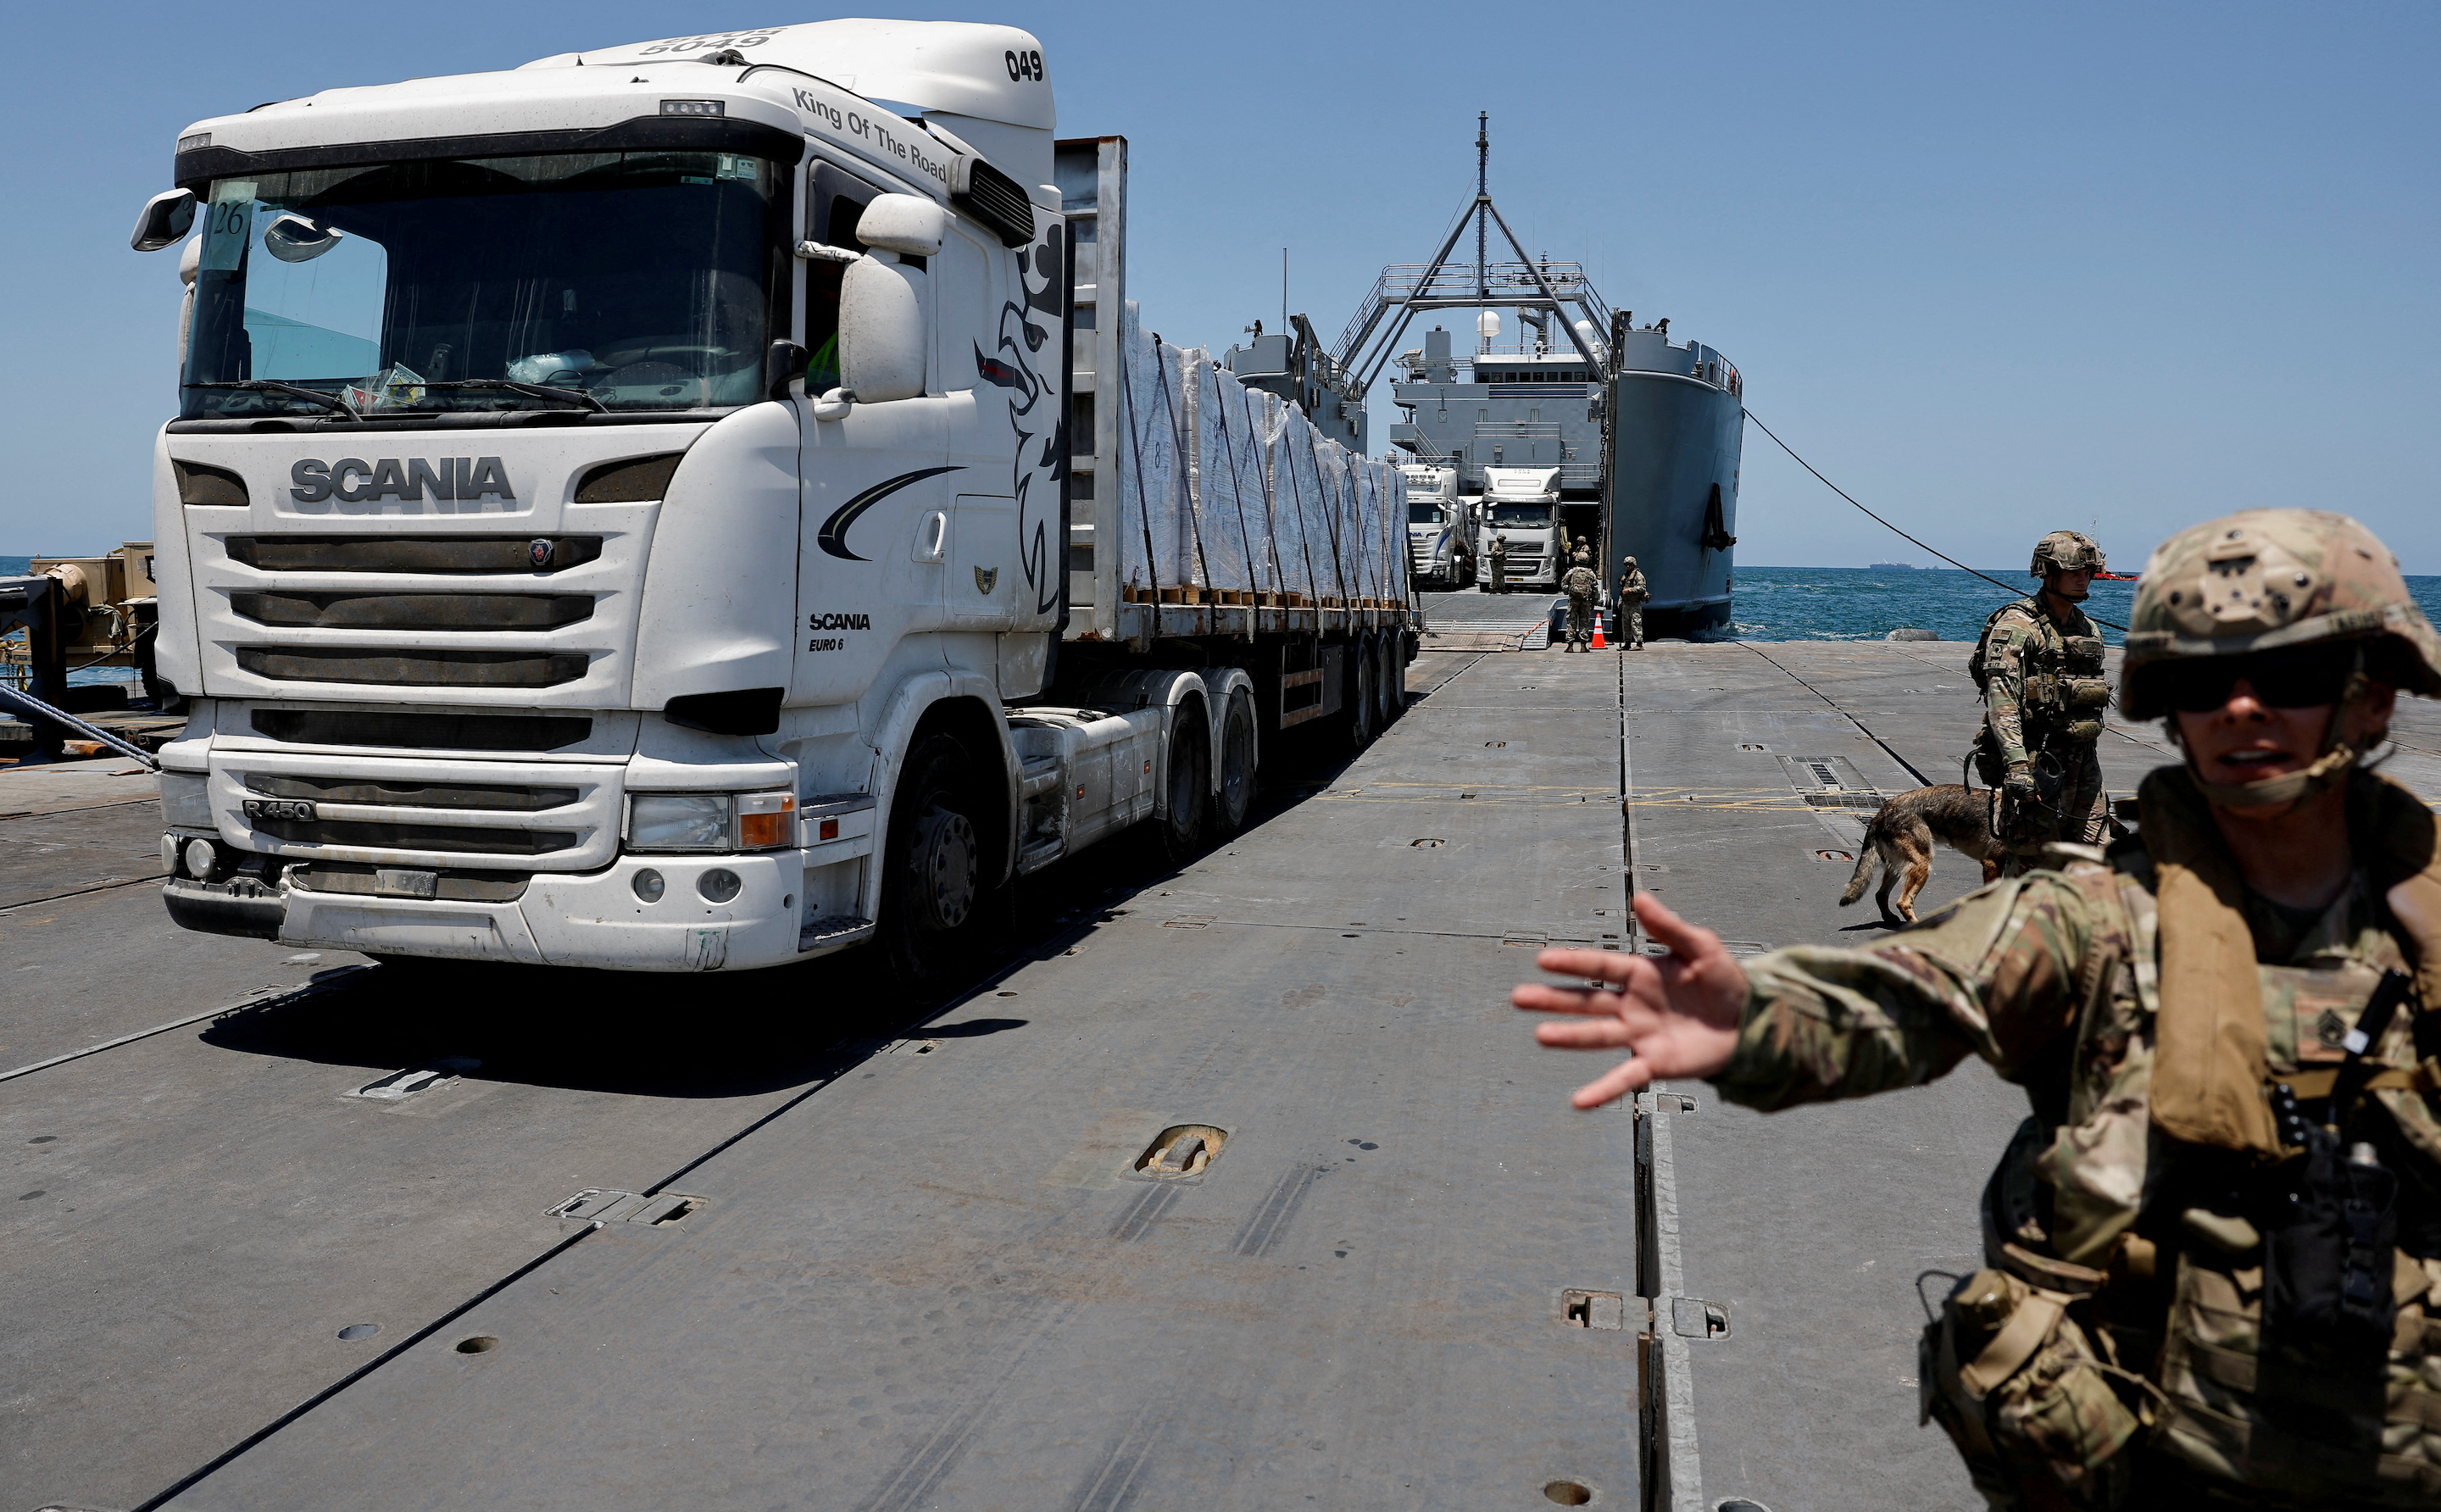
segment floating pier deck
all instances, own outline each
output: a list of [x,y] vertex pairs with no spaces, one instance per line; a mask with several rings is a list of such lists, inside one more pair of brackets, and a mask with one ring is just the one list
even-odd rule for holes
[[[1411,670],[1407,714],[1353,762],[1285,759],[1255,827],[1177,871],[1091,852],[1027,890],[1011,949],[946,1006],[910,1005],[855,959],[734,977],[612,978],[521,970],[419,972],[173,929],[160,911],[150,781],[122,762],[0,770],[0,1147],[10,1166],[0,1263],[0,1478],[8,1506],[176,1509],[678,1506],[884,1509],[1700,1506],[1741,1496],[1779,1511],[1972,1504],[1964,1475],[1936,1431],[1916,1426],[1914,1276],[1976,1264],[1975,1198],[2024,1101],[1976,1065],[1921,1092],[1765,1118],[1722,1107],[1699,1083],[1586,1114],[1564,1101],[1601,1062],[1540,1051],[1504,997],[1543,942],[1640,946],[1624,907],[1630,876],[1745,949],[1878,937],[1871,903],[1836,908],[1871,795],[1950,779],[1977,711],[1957,644],[1659,644],[1637,653],[1430,651]],[[1434,602],[1434,627],[1458,644],[1497,643],[1545,601],[1467,594]],[[2103,753],[2113,788],[2167,757],[2155,730],[2113,729]],[[1137,1171],[1185,1131],[1205,1142],[1189,1176]],[[2396,764],[2432,792],[2441,742],[2428,728]],[[1926,900],[1974,886],[1974,864],[1944,852]]]

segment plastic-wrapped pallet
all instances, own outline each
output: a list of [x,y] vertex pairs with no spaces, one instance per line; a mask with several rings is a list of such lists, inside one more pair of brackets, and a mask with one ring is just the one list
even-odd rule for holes
[[1236,583],[1223,585],[1250,594],[1277,588],[1275,568],[1271,558],[1269,511],[1263,458],[1261,423],[1254,401],[1258,395],[1216,365],[1207,365],[1220,404],[1218,429],[1222,448],[1221,467],[1228,480],[1232,506],[1221,531],[1234,533],[1243,565],[1242,575]]
[[1303,540],[1293,495],[1282,499],[1288,477],[1285,466],[1285,436],[1291,406],[1266,390],[1247,389],[1246,394],[1252,432],[1257,445],[1266,539],[1261,551],[1260,591],[1285,595],[1309,593],[1303,564]]
[[1402,475],[1386,462],[1368,459],[1365,464],[1371,490],[1368,511],[1376,575],[1374,596],[1386,603],[1401,603],[1405,599],[1408,560],[1405,549],[1405,509]]
[[1188,598],[1226,603],[1242,594],[1275,593],[1291,603],[1351,605],[1361,601],[1397,601],[1404,598],[1403,479],[1388,464],[1358,456],[1322,436],[1299,409],[1264,391],[1247,389],[1200,348],[1177,350],[1141,329],[1138,307],[1130,300],[1122,314],[1119,454],[1112,495],[1117,506],[1110,528],[1128,598]]
[[1372,478],[1372,462],[1362,457],[1347,457],[1347,536],[1356,564],[1351,575],[1350,591],[1359,599],[1380,599],[1382,588],[1382,542],[1374,539],[1374,515],[1383,512],[1374,507],[1374,482]]
[[1304,554],[1311,579],[1311,590],[1316,603],[1329,603],[1344,595],[1338,547],[1337,491],[1331,486],[1318,435],[1303,412],[1292,406],[1289,463],[1306,543]]
[[1173,367],[1163,360],[1162,345],[1141,328],[1136,302],[1126,302],[1120,344],[1124,371],[1120,391],[1118,508],[1119,581],[1131,596],[1191,581],[1194,557],[1180,455],[1181,397]]
[[[1241,396],[1232,424],[1231,395],[1242,396],[1244,387],[1214,363],[1205,348],[1189,348],[1173,353],[1187,421],[1184,430],[1194,438],[1186,470],[1197,570],[1193,579],[1210,603],[1216,593],[1228,595],[1218,602],[1234,602],[1238,593],[1253,591],[1247,503],[1242,495],[1238,454],[1246,423]],[[1254,518],[1261,519],[1259,491],[1254,501]]]

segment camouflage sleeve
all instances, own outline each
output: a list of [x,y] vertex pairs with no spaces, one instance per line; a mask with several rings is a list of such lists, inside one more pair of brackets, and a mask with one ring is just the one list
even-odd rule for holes
[[2045,872],[1990,885],[1872,947],[1791,946],[1745,963],[1749,987],[1737,1050],[1713,1085],[1726,1100],[1765,1110],[1926,1084],[1974,1053],[2015,1081],[2076,1020],[2087,954],[2120,937],[2106,923],[2116,894],[2107,870],[2088,866],[2074,875]]
[[2031,760],[2023,733],[2022,712],[2027,655],[2033,639],[2033,629],[2014,615],[2004,617],[1993,629],[1986,656],[1985,720],[2006,763],[2013,765]]

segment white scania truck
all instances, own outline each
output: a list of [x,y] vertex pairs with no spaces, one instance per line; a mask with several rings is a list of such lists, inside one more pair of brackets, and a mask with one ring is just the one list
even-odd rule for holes
[[1139,333],[1125,298],[1125,139],[1058,141],[1047,63],[1035,38],[1008,27],[852,20],[687,37],[545,59],[517,69],[328,92],[194,123],[177,140],[174,183],[138,217],[137,248],[181,251],[181,405],[154,453],[160,675],[192,702],[188,729],[161,752],[168,909],[186,927],[386,954],[666,971],[769,967],[877,938],[918,981],[965,968],[966,945],[1016,878],[1141,820],[1181,851],[1243,823],[1267,743],[1301,724],[1363,741],[1394,712],[1414,638],[1396,474],[1315,439],[1300,417]]

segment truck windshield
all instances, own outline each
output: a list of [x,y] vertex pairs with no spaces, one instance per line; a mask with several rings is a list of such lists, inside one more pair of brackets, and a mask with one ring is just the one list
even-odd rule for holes
[[459,159],[289,171],[210,184],[183,387],[185,418],[334,413],[261,380],[327,392],[364,414],[589,407],[581,398],[517,392],[502,381],[573,391],[610,410],[679,409],[749,404],[760,398],[776,267],[785,253],[783,175],[769,161],[732,153],[655,152]]
[[1517,503],[1496,502],[1490,506],[1491,522],[1497,525],[1534,527],[1548,527],[1553,521],[1553,507],[1547,503]]
[[1410,501],[1408,508],[1410,524],[1418,525],[1444,523],[1445,515],[1442,507],[1433,503]]

